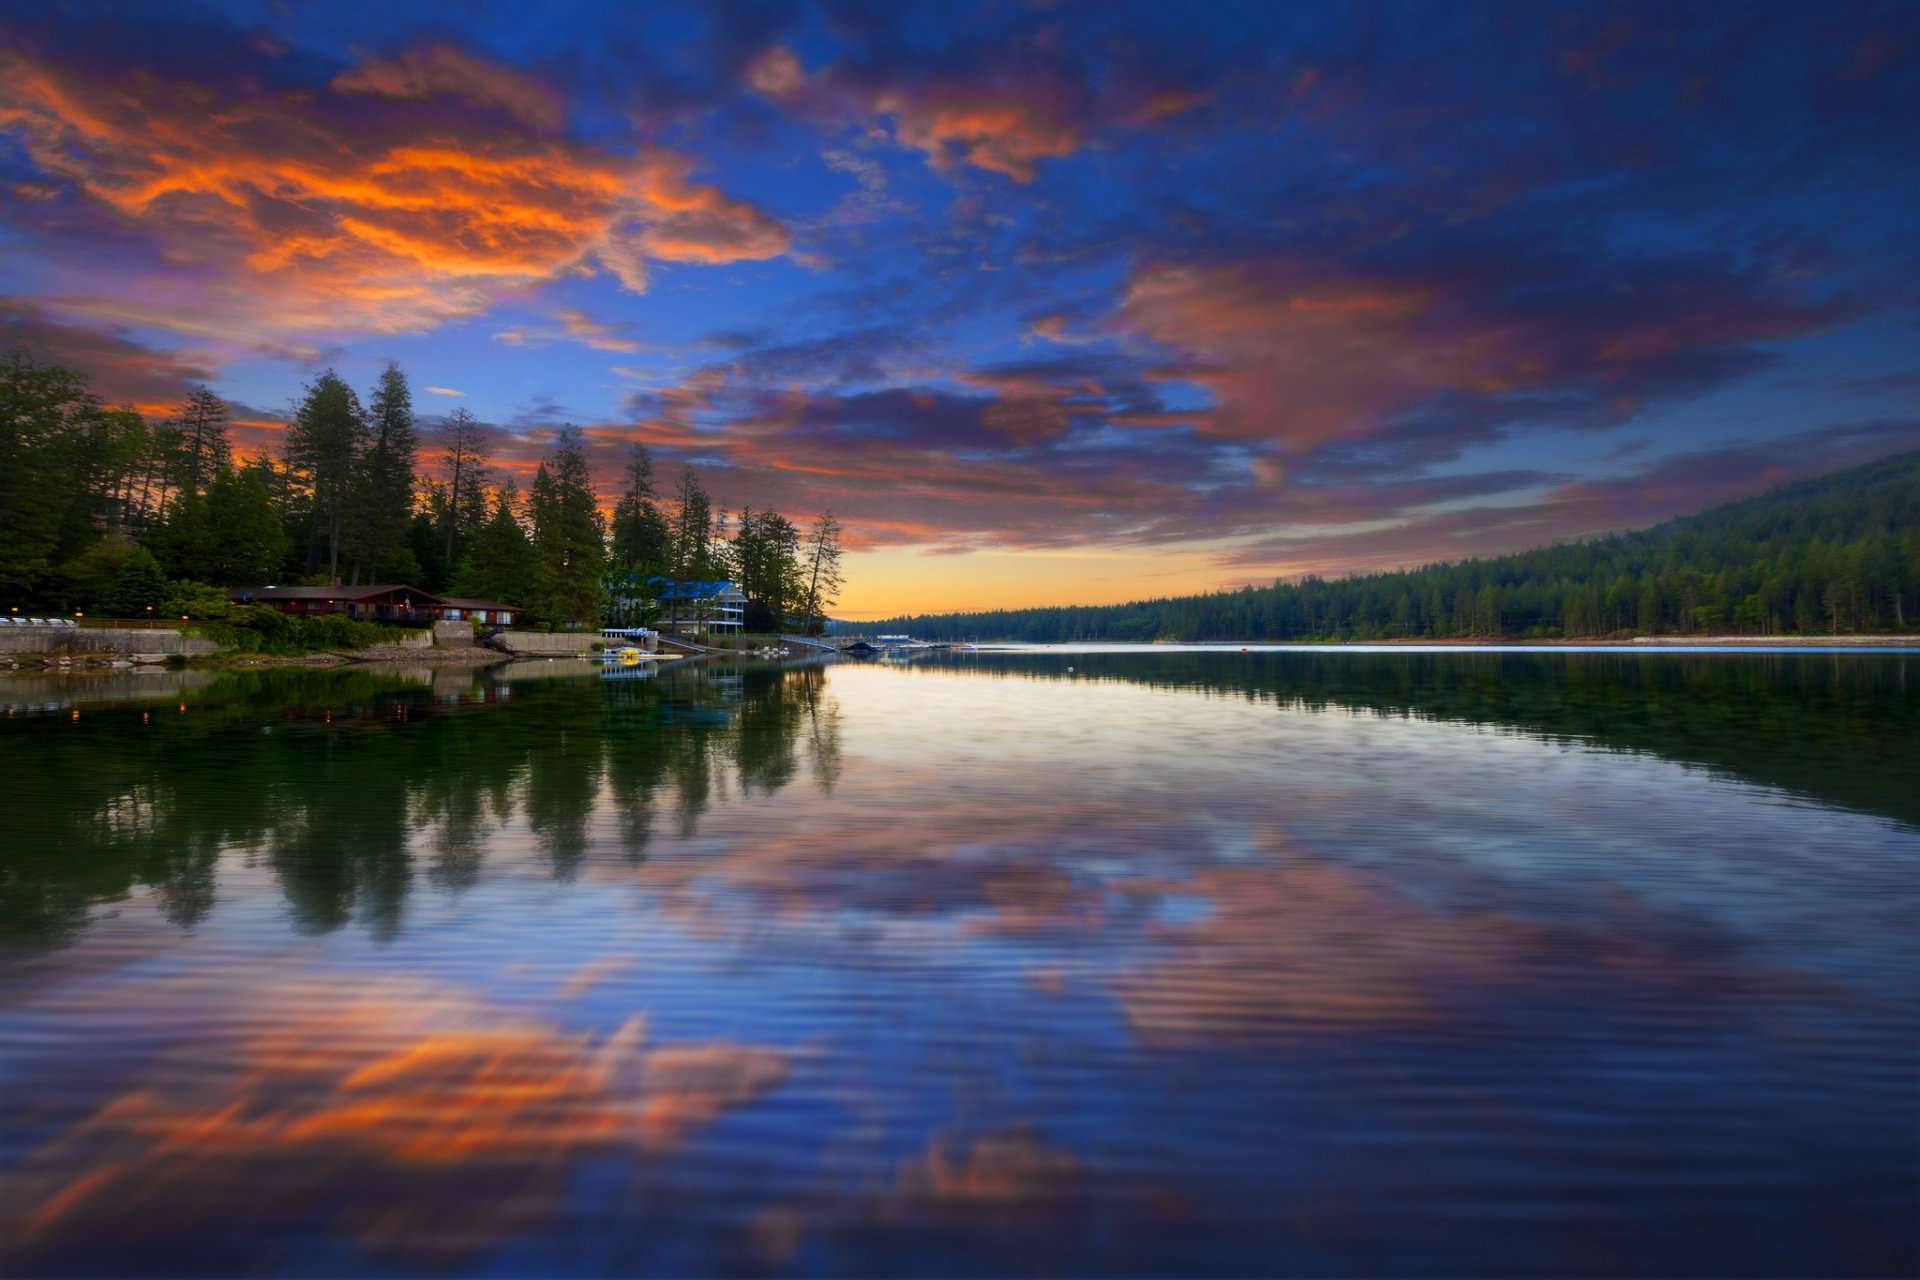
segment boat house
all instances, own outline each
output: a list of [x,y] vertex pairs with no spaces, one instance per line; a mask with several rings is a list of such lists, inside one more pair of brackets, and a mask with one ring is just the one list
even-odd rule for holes
[[731,580],[680,580],[661,575],[648,575],[617,568],[603,578],[603,586],[612,602],[609,614],[614,620],[636,616],[638,604],[649,603],[648,613],[658,612],[651,624],[667,632],[689,634],[742,632],[747,598],[739,586]]

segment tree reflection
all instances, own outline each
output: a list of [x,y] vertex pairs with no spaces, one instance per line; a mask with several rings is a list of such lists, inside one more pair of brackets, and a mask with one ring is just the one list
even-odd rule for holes
[[[382,938],[398,934],[415,873],[456,892],[480,882],[490,841],[520,821],[555,878],[571,877],[589,855],[643,859],[659,813],[671,813],[680,832],[692,835],[712,798],[736,792],[767,797],[808,777],[829,788],[839,768],[838,727],[817,668],[720,671],[694,667],[645,681],[604,682],[594,678],[533,679],[513,669],[462,688],[392,673],[279,671],[232,674],[163,706],[114,706],[72,715],[14,718],[0,726],[0,765],[10,783],[0,802],[0,827],[10,834],[0,861],[0,934],[27,947],[59,944],[83,928],[94,908],[148,887],[168,920],[190,929],[215,907],[222,854],[242,850],[272,869],[297,928],[322,933],[356,921]],[[612,817],[612,838],[595,834],[601,812]]]
[[902,677],[957,668],[988,678],[1121,682],[1238,698],[1312,711],[1336,710],[1474,724],[1610,750],[1650,754],[1786,793],[1920,827],[1920,791],[1911,780],[1913,742],[1920,741],[1920,661],[1899,653],[1809,653],[1453,652],[1412,648],[1389,653],[1344,650],[1232,653],[1167,650],[1061,655],[986,653],[933,658],[900,670]]

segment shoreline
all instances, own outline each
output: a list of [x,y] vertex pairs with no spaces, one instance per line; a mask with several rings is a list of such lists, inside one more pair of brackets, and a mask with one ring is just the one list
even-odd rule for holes
[[1235,647],[1296,650],[1408,648],[1476,649],[1617,648],[1622,650],[1677,648],[1722,649],[1772,649],[1791,648],[1844,650],[1865,648],[1920,649],[1920,634],[1820,637],[1701,636],[1574,639],[1564,638],[1412,638],[1338,641],[1265,639],[1261,638],[1177,641],[1137,641],[1109,640],[1049,641],[988,640],[975,642],[975,650],[984,651],[999,648],[1045,649],[1093,646],[1151,651],[1157,649],[1176,651],[1189,648],[1231,649]]

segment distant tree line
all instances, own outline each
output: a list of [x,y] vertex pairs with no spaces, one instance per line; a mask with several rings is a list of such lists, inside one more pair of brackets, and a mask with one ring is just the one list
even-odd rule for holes
[[494,464],[482,424],[461,408],[423,438],[404,372],[390,362],[366,400],[330,369],[306,386],[283,436],[281,455],[235,459],[230,406],[203,387],[163,420],[108,405],[90,390],[86,375],[16,345],[0,361],[0,604],[26,609],[89,610],[114,616],[224,617],[226,587],[404,582],[430,591],[510,602],[534,621],[591,625],[613,606],[605,582],[610,567],[676,580],[733,578],[748,596],[748,627],[819,626],[841,587],[839,524],[827,513],[804,532],[778,513],[743,508],[732,528],[689,467],[666,499],[656,493],[652,461],[644,447],[633,448],[610,520],[600,511],[580,430],[564,427],[535,471],[526,497]]
[[1296,583],[1105,606],[1059,607],[900,617],[869,625],[875,629],[937,639],[998,638],[1025,641],[1375,640],[1409,638],[1546,638],[1713,634],[1772,635],[1914,632],[1920,586],[1920,453],[1908,453],[1636,532],[1509,555],[1331,580],[1310,576]]

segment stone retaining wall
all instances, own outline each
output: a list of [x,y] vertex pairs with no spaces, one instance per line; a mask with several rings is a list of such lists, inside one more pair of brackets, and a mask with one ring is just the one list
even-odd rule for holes
[[209,640],[172,629],[116,628],[9,628],[0,628],[0,655],[65,655],[69,654],[146,655],[202,655],[217,652],[217,646]]
[[584,632],[572,633],[553,633],[506,631],[494,637],[495,644],[506,648],[515,654],[530,653],[559,655],[564,654],[584,654],[590,651],[591,645],[597,642],[605,643],[597,634]]

